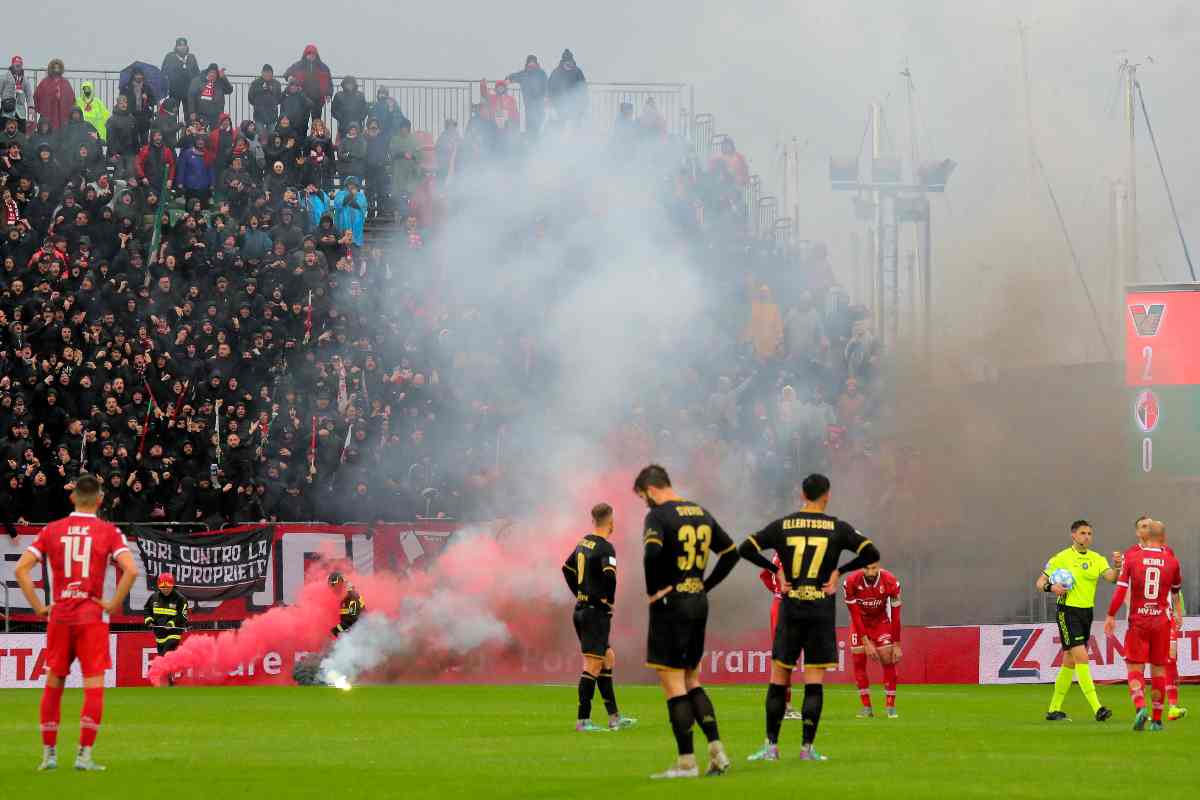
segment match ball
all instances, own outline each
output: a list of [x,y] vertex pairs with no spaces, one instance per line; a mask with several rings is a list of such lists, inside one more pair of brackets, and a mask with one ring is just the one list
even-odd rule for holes
[[1059,568],[1054,571],[1051,576],[1051,583],[1062,586],[1068,590],[1073,588],[1075,583],[1074,575],[1070,570],[1063,568]]

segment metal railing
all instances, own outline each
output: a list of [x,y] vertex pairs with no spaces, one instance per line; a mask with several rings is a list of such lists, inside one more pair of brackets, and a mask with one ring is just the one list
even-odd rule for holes
[[[386,88],[397,101],[399,108],[412,122],[414,130],[438,134],[448,119],[458,120],[461,131],[469,117],[471,105],[481,101],[479,80],[355,76],[359,87],[369,103],[374,102],[378,88]],[[622,102],[633,102],[636,115],[641,112],[651,98],[663,116],[669,132],[689,138],[692,134],[691,108],[692,88],[686,84],[664,83],[588,83],[590,122],[604,131],[612,127]],[[95,95],[111,109],[120,93],[120,70],[90,69],[70,69],[64,74],[78,95],[81,84],[89,80],[94,86]],[[226,100],[226,110],[236,124],[253,117],[253,110],[248,97],[250,86],[260,75],[226,73],[234,92]],[[330,103],[326,103],[321,116],[332,126]],[[520,101],[521,94],[519,85],[510,84],[510,93]],[[29,69],[38,82],[45,74],[45,69]],[[340,86],[343,76],[335,76],[332,82],[335,92]],[[522,106],[522,122],[527,117]]]

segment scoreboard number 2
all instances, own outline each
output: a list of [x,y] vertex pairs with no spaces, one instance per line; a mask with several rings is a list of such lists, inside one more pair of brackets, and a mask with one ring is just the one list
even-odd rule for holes
[[1143,367],[1141,379],[1149,383],[1152,379],[1153,350],[1151,346],[1147,345],[1142,348]]

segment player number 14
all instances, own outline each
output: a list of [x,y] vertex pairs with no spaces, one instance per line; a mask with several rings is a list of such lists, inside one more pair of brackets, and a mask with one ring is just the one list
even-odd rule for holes
[[64,551],[64,573],[66,578],[73,578],[73,563],[80,564],[78,578],[85,579],[89,578],[90,562],[90,552],[92,544],[90,537],[83,537],[67,536],[61,539]]

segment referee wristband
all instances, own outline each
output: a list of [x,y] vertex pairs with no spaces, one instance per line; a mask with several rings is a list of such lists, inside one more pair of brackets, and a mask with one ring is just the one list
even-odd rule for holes
[[1053,584],[1051,582],[1047,582],[1047,583],[1044,588],[1043,591],[1047,593],[1052,593],[1053,589],[1052,588]]

